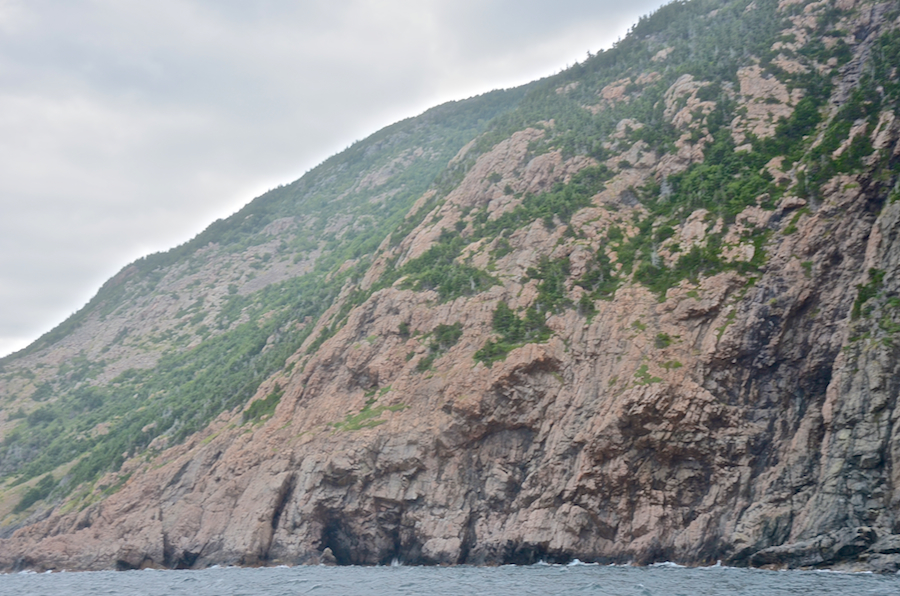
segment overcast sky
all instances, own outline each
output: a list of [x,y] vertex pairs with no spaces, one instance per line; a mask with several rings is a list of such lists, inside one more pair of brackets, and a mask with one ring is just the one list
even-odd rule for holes
[[554,73],[596,51],[610,47],[638,18],[664,4],[664,0],[156,0],[0,0],[0,356],[24,347],[84,305],[107,279],[135,258],[182,243],[268,189],[297,178],[329,156],[389,124],[443,102],[524,83]]

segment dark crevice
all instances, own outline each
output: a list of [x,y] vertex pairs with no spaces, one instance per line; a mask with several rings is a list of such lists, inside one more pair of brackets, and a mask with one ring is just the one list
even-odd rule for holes
[[181,556],[174,563],[171,567],[172,568],[180,570],[188,569],[192,569],[200,554],[199,552],[196,553],[188,551],[184,551]]
[[271,526],[273,530],[277,529],[279,523],[284,510],[292,495],[295,487],[296,481],[295,475],[291,474],[282,485],[280,493],[277,498],[271,522]]
[[531,565],[542,562],[553,564],[568,564],[572,559],[571,554],[560,551],[549,551],[546,543],[538,543],[540,544],[529,543],[507,542],[502,551],[500,564],[527,565]]
[[188,461],[182,466],[166,485],[166,488],[172,487],[178,483],[187,471],[192,461]]
[[466,564],[469,559],[470,553],[476,544],[476,534],[475,529],[476,517],[470,509],[464,530],[458,559],[455,563],[460,564]]
[[131,564],[124,560],[118,559],[115,564],[116,570],[119,571],[124,571],[135,570],[139,568]]
[[356,538],[346,525],[336,515],[328,519],[323,528],[320,543],[320,550],[330,549],[333,554],[338,565],[351,565],[355,563],[354,555],[352,544],[356,542]]
[[162,538],[163,544],[163,565],[168,569],[174,568],[173,560],[174,558],[172,545],[166,532],[163,532]]

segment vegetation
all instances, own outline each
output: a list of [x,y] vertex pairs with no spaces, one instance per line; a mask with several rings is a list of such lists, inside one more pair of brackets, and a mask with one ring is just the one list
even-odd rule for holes
[[[574,282],[588,292],[584,296],[588,297],[580,307],[589,311],[594,309],[592,299],[611,300],[615,295],[616,290],[622,282],[616,274],[611,261],[605,252],[605,247],[601,246],[597,251],[584,274]],[[590,302],[590,307],[586,306]]]
[[492,318],[492,328],[500,337],[496,340],[488,340],[483,347],[474,354],[474,360],[490,365],[497,360],[503,360],[510,351],[526,343],[546,341],[552,334],[551,330],[547,327],[544,316],[538,309],[533,306],[526,309],[524,318],[520,318],[506,303],[501,301],[497,305]]
[[868,313],[864,311],[864,305],[871,299],[877,295],[883,284],[885,271],[872,268],[868,271],[869,281],[865,284],[858,284],[856,287],[858,293],[853,305],[851,313],[851,318],[855,320]]
[[429,353],[420,360],[417,364],[417,370],[423,372],[431,369],[435,360],[445,353],[456,344],[462,335],[462,324],[458,322],[451,325],[439,324],[432,333],[432,339],[429,345]]
[[[900,196],[896,160],[872,147],[869,133],[850,136],[853,130],[873,130],[883,109],[896,109],[900,88],[893,70],[900,61],[900,32],[890,31],[874,42],[861,80],[833,118],[829,114],[833,72],[825,64],[846,65],[852,52],[836,25],[842,11],[829,7],[805,47],[783,51],[788,57],[811,62],[805,72],[782,70],[772,48],[791,16],[804,10],[804,2],[777,10],[778,0],[716,0],[673,1],[639,22],[625,39],[565,71],[523,87],[446,104],[386,128],[354,144],[291,184],[275,188],[181,246],[137,260],[111,279],[84,308],[17,355],[0,360],[0,372],[70,336],[89,320],[126,318],[153,301],[185,297],[172,328],[141,336],[124,326],[110,344],[144,354],[150,368],[128,370],[109,381],[114,350],[100,357],[76,356],[52,373],[35,375],[29,401],[17,401],[5,418],[13,426],[0,445],[0,477],[16,486],[41,478],[22,495],[19,513],[43,499],[65,495],[135,456],[151,456],[150,444],[178,444],[223,412],[242,413],[242,423],[256,423],[272,415],[283,394],[280,386],[262,399],[247,403],[302,345],[312,355],[341,329],[353,308],[392,284],[411,291],[433,291],[442,303],[476,295],[508,280],[490,268],[515,249],[512,235],[531,226],[545,226],[566,246],[589,245],[591,257],[575,279],[569,257],[538,256],[520,281],[538,290],[532,303],[515,310],[501,300],[492,314],[492,334],[473,357],[489,366],[525,343],[547,341],[552,335],[547,318],[573,308],[589,320],[624,284],[639,283],[663,299],[670,288],[730,269],[752,277],[765,265],[771,230],[747,226],[740,242],[754,247],[750,260],[726,259],[725,228],[749,205],[771,210],[788,193],[808,199],[810,207],[795,211],[782,231],[789,236],[815,208],[822,186],[835,176],[871,169],[880,177],[892,202]],[[406,260],[399,247],[409,233],[429,220],[485,152],[526,127],[544,133],[528,146],[529,158],[550,152],[593,159],[595,163],[544,192],[516,194],[512,180],[503,190],[516,206],[495,217],[483,206],[469,207],[455,229],[447,229],[418,257]],[[621,203],[637,208],[597,236],[586,237],[575,214],[590,205],[615,174],[604,163],[631,168],[624,151],[670,153],[683,141],[697,146],[705,157],[679,172],[621,193]],[[779,120],[771,137],[745,139],[750,149],[737,152],[730,124],[742,114],[735,93],[738,69],[752,62],[802,97],[788,118]],[[713,106],[693,114],[693,129],[677,128],[666,114],[666,91],[684,74],[698,82],[696,98]],[[416,369],[425,372],[461,339],[462,325],[436,326]],[[330,425],[336,430],[357,430],[384,423],[380,415],[406,406],[376,406],[374,394],[360,411]],[[867,283],[858,285],[851,317],[867,317],[881,292],[885,273],[872,269]],[[203,270],[213,257],[226,262],[218,293],[202,286],[199,278],[174,290],[172,282]],[[707,211],[704,239],[690,246],[675,244],[676,231],[700,208]],[[258,285],[268,271],[280,262],[307,267],[280,282]],[[783,157],[781,169],[795,168],[796,182],[776,181],[768,171],[774,157]],[[381,278],[364,286],[372,264],[379,258],[388,259]],[[634,375],[637,385],[660,382],[644,363]],[[601,100],[600,91],[612,84],[622,87],[622,101]],[[491,251],[488,270],[476,267],[478,250]],[[652,341],[660,350],[677,339],[660,332]],[[490,171],[487,183],[504,186],[503,175]],[[625,117],[638,123],[611,137]],[[407,322],[396,329],[403,339],[413,336]],[[881,318],[881,329],[896,329],[892,318]],[[660,365],[666,371],[682,366],[672,359]],[[664,63],[653,59],[663,47],[669,52]],[[722,334],[735,316],[733,310],[717,333]],[[803,261],[804,274],[813,276],[811,261]],[[647,330],[638,319],[633,329]]]
[[659,383],[663,381],[662,378],[653,376],[649,373],[648,364],[642,364],[635,373],[635,385],[643,385]]
[[656,335],[654,344],[657,349],[663,349],[671,345],[673,340],[670,335],[666,333],[661,332]]
[[531,224],[539,219],[549,228],[568,223],[575,212],[591,204],[591,198],[604,189],[604,182],[612,176],[612,172],[602,165],[584,169],[577,173],[568,184],[556,183],[551,191],[537,195],[526,195],[519,205],[494,220],[489,220],[487,211],[483,209],[473,215],[474,229],[472,239],[493,238],[504,232],[508,233]]
[[481,292],[492,286],[496,281],[491,275],[484,271],[458,261],[461,251],[469,243],[456,233],[444,230],[437,242],[419,257],[406,263],[394,276],[406,277],[402,287],[418,291],[433,290],[437,292],[442,302]]
[[[200,429],[221,412],[242,406],[252,397],[261,382],[283,367],[286,359],[302,345],[315,325],[296,322],[315,321],[336,298],[345,284],[355,282],[367,269],[372,253],[389,234],[412,223],[404,217],[415,200],[440,177],[445,164],[495,116],[516,106],[528,87],[496,92],[462,102],[453,102],[388,127],[323,163],[299,180],[266,193],[226,220],[219,220],[194,239],[174,249],[137,260],[104,285],[89,305],[20,354],[34,353],[72,333],[95,312],[107,317],[123,313],[138,296],[152,296],[174,265],[183,264],[189,274],[204,265],[197,251],[213,246],[223,254],[236,254],[274,239],[263,230],[277,219],[296,217],[307,224],[296,227],[278,249],[294,257],[294,263],[319,253],[311,273],[268,286],[252,294],[241,294],[233,282],[209,329],[197,328],[207,316],[209,307],[200,296],[179,314],[187,330],[195,328],[204,341],[188,350],[186,341],[168,343],[164,336],[146,347],[162,354],[155,368],[128,371],[107,384],[92,382],[106,364],[89,361],[39,387],[35,397],[49,402],[6,435],[0,447],[0,476],[21,483],[74,461],[53,494],[62,495],[144,451],[157,436],[174,445]],[[448,263],[447,253],[427,255],[441,264],[451,280],[436,283],[443,295],[471,292],[472,278],[477,291],[492,283],[490,276]],[[398,159],[410,161],[383,186],[366,187],[356,184],[366,173],[396,164]],[[338,329],[350,308],[368,297],[366,292],[353,293],[340,313],[312,343],[313,351]],[[272,394],[244,411],[245,421],[261,419],[278,401]],[[344,217],[351,234],[330,231]],[[423,274],[414,280],[424,289],[435,279]],[[424,148],[426,157],[408,160],[415,148]],[[105,435],[91,433],[100,422],[109,426]],[[274,258],[264,256],[253,264],[265,264]],[[355,258],[356,267],[341,268]],[[377,198],[390,189],[389,200]]]
[[28,489],[13,510],[14,514],[22,513],[35,503],[48,497],[56,486],[56,482],[51,474],[48,474],[39,480],[36,485]]
[[275,389],[264,398],[252,402],[248,408],[242,413],[243,423],[251,422],[255,422],[265,417],[270,417],[274,412],[284,392],[280,386],[276,385]]
[[377,399],[376,397],[370,397],[366,402],[363,408],[356,414],[348,414],[343,421],[328,424],[336,431],[355,431],[374,427],[382,424],[387,421],[379,417],[386,411],[395,412],[402,411],[408,407],[403,404],[398,404],[390,406],[373,406]]

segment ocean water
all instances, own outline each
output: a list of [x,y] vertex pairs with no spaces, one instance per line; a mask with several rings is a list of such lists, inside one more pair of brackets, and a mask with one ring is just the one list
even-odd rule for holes
[[309,594],[318,596],[461,595],[517,596],[530,595],[673,596],[770,596],[795,595],[900,596],[900,575],[889,576],[813,571],[770,571],[721,567],[687,568],[670,565],[644,567],[581,565],[576,564],[490,567],[313,567],[307,566],[251,569],[237,568],[216,568],[194,571],[162,571],[27,573],[0,575],[0,596],[92,596],[115,595],[140,596],[280,596]]

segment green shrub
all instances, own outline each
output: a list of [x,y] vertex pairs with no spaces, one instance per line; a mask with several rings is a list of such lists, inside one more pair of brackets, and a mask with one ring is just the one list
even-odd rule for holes
[[432,333],[433,339],[431,346],[432,351],[437,352],[445,352],[455,345],[462,336],[462,324],[458,322],[450,325],[439,324]]
[[638,380],[634,381],[636,385],[644,385],[658,383],[662,381],[662,378],[653,376],[649,373],[647,364],[642,364],[635,373],[634,377]]
[[14,514],[22,513],[35,503],[48,497],[56,486],[57,482],[53,478],[52,474],[47,474],[34,486],[28,489],[13,510]]
[[403,411],[409,407],[404,404],[398,404],[390,406],[382,406],[372,407],[377,398],[370,398],[358,414],[348,414],[343,421],[328,424],[336,430],[349,431],[355,431],[367,428],[372,428],[386,422],[386,420],[380,418],[381,414],[387,411],[394,412]]
[[496,361],[505,359],[509,352],[522,344],[510,344],[500,341],[496,342],[492,340],[488,340],[482,348],[475,352],[474,356],[474,360],[485,364],[489,366]]
[[566,281],[570,272],[570,263],[568,257],[552,260],[545,256],[540,259],[537,268],[528,268],[526,275],[530,278],[539,281],[538,288],[538,294],[532,306],[538,313],[558,313],[574,304],[568,297],[566,289]]
[[547,341],[553,333],[547,326],[545,315],[540,312],[533,306],[526,309],[525,318],[520,318],[504,301],[500,301],[494,311],[492,321],[492,328],[500,337],[498,341],[488,340],[483,347],[474,354],[474,360],[490,365],[495,361],[504,359],[509,352],[526,343]]
[[259,399],[251,403],[249,407],[242,414],[243,423],[251,422],[255,422],[265,417],[271,416],[274,412],[284,392],[279,385],[276,384],[275,389],[263,399]]
[[869,282],[865,284],[856,284],[858,294],[852,308],[851,315],[851,319],[857,319],[863,314],[862,309],[863,305],[869,300],[875,297],[882,286],[885,273],[883,270],[872,268],[868,271],[869,277]]
[[458,322],[451,325],[439,324],[431,333],[432,339],[429,345],[429,353],[418,361],[416,368],[420,372],[424,372],[432,368],[434,361],[455,345],[462,336],[462,324]]
[[581,295],[578,304],[578,311],[580,315],[585,317],[590,322],[597,311],[594,301],[590,295],[586,293]]
[[437,355],[434,353],[430,353],[425,356],[419,360],[416,366],[417,371],[424,372],[430,370],[432,367]]
[[432,290],[437,291],[442,303],[463,296],[468,296],[485,290],[498,282],[495,278],[483,270],[458,262],[457,259],[468,242],[456,233],[444,230],[436,243],[420,256],[406,263],[401,269],[382,281],[381,286],[387,285],[392,280],[407,275],[403,288],[417,291]]

